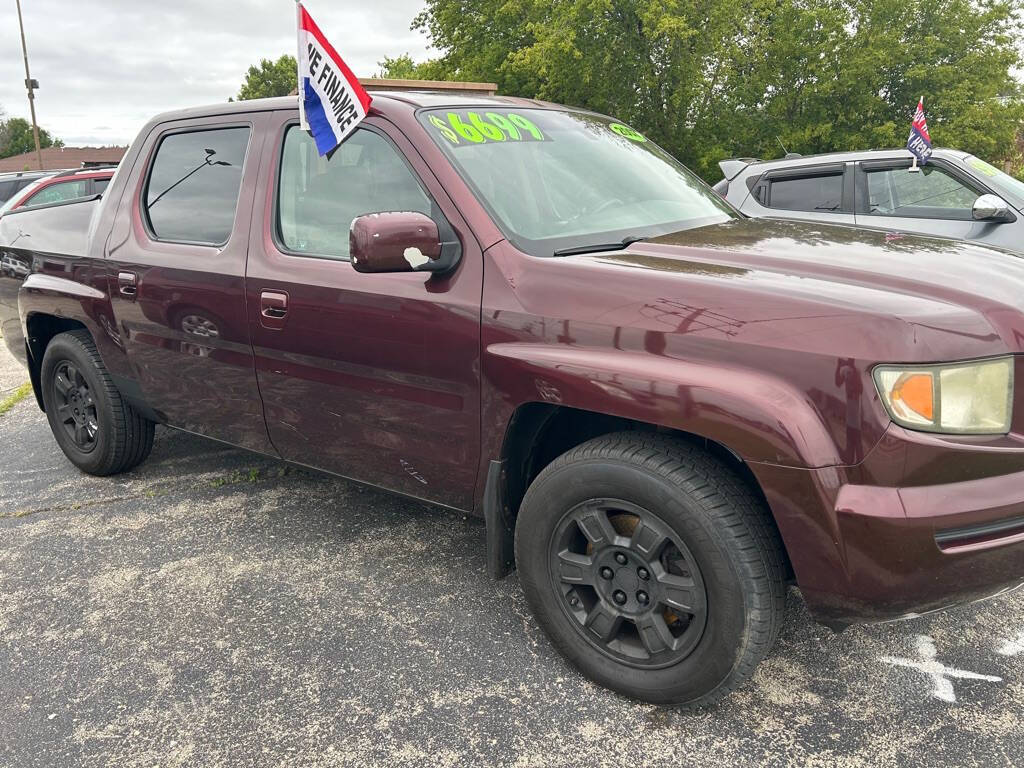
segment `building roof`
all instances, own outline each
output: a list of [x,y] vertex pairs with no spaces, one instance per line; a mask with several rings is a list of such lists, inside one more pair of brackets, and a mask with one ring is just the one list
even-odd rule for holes
[[497,84],[493,83],[451,81],[368,78],[359,78],[359,82],[369,91],[439,91],[453,93],[474,93],[484,95],[497,95]]
[[[74,169],[84,167],[84,165],[117,165],[127,151],[128,147],[66,147],[62,148],[50,147],[41,151],[44,170]],[[37,154],[33,151],[28,153],[0,159],[0,173],[28,170],[38,170]]]

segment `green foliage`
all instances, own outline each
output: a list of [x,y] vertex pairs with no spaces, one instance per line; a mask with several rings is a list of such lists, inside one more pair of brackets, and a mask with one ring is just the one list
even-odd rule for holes
[[923,95],[935,145],[966,149],[999,165],[1021,159],[1016,140],[1024,117],[1024,93],[1012,73],[1020,64],[1021,0],[933,0],[926,4],[888,0],[427,0],[425,9],[413,22],[442,54],[438,59],[417,65],[407,54],[381,63],[408,78],[428,68],[435,79],[497,81],[501,93],[548,99],[613,114],[634,124],[708,179],[720,178],[717,161],[728,156],[778,157],[783,150],[806,153],[904,145],[917,99]]
[[284,96],[288,95],[297,88],[298,81],[297,68],[297,61],[295,57],[286,54],[274,61],[264,58],[256,65],[250,66],[246,74],[245,79],[237,95],[239,101],[243,100]]
[[[12,118],[0,122],[0,158],[4,158],[36,151],[31,123],[23,118]],[[39,130],[40,148],[64,147],[62,140],[53,138],[49,132],[41,128]]]
[[393,79],[431,80],[454,79],[447,77],[447,71],[439,62],[431,60],[419,63],[414,62],[409,54],[405,53],[395,58],[386,57],[377,64],[380,68],[375,77]]
[[0,416],[2,416],[12,409],[16,405],[33,391],[32,386],[30,382],[25,382],[10,394],[0,400]]

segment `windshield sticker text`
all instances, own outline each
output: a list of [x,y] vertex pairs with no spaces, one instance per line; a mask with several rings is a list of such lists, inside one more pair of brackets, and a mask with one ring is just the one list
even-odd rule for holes
[[453,146],[464,146],[487,143],[549,140],[533,122],[519,114],[490,112],[480,113],[472,111],[449,111],[442,117],[435,114],[429,116],[429,121],[442,137]]
[[997,176],[999,172],[996,168],[985,162],[977,158],[972,157],[967,160],[968,165],[975,170],[986,176],[993,177]]
[[625,138],[638,142],[645,142],[646,138],[640,133],[634,129],[626,125],[619,123],[613,123],[609,125],[609,129],[615,133]]

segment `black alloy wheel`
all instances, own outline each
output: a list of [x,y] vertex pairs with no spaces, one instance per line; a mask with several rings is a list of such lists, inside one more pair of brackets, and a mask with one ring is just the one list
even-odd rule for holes
[[52,401],[57,407],[57,420],[68,437],[83,454],[92,452],[96,447],[97,439],[100,429],[96,403],[88,383],[74,363],[65,359],[57,365],[52,381]]
[[99,476],[111,475],[129,470],[145,460],[153,447],[154,423],[144,417],[124,399],[106,368],[89,331],[78,329],[57,334],[50,340],[44,351],[39,371],[40,392],[50,426],[56,441],[69,460],[82,471]]
[[561,595],[563,608],[587,642],[615,660],[631,666],[653,668],[672,665],[687,657],[701,640],[707,621],[708,602],[703,580],[695,559],[679,536],[659,517],[641,506],[619,499],[592,499],[569,511],[555,530],[549,555],[550,574],[555,590]]
[[785,606],[785,551],[768,507],[736,469],[700,446],[673,436],[636,431],[613,433],[584,442],[552,461],[534,478],[520,504],[515,533],[516,563],[524,594],[538,623],[565,658],[589,678],[619,693],[653,703],[698,707],[713,703],[748,680],[777,637]]

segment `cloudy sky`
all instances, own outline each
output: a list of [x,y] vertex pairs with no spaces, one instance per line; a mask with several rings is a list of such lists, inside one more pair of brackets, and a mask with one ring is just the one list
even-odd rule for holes
[[[237,92],[247,67],[261,59],[295,52],[295,12],[292,0],[21,0],[32,75],[42,85],[35,98],[39,124],[72,145],[128,144],[150,116],[168,109],[224,101]],[[418,60],[426,55],[426,38],[408,27],[423,5],[422,0],[386,0],[362,1],[307,0],[305,6],[356,74],[370,77],[383,57],[409,52]],[[14,0],[3,0],[0,15],[0,106],[8,116],[29,116]]]

